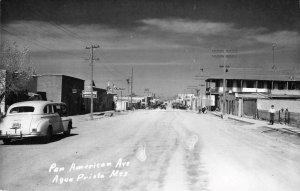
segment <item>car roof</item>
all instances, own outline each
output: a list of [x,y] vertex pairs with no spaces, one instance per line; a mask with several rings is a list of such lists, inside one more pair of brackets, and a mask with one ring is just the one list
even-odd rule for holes
[[39,107],[44,106],[53,102],[48,101],[25,101],[23,102],[18,102],[11,105],[11,107],[27,106]]
[[65,104],[61,102],[57,102],[45,101],[39,100],[37,101],[27,101],[15,103],[10,106],[8,110],[7,114],[9,114],[10,110],[15,107],[30,106],[34,107],[35,108],[34,112],[31,112],[35,114],[39,114],[43,113],[43,110],[46,105],[51,104]]

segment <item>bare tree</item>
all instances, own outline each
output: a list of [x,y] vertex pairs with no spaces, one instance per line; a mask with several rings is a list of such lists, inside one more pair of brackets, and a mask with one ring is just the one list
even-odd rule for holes
[[0,86],[0,103],[5,95],[9,95],[12,92],[16,92],[21,91],[26,89],[26,86],[29,81],[34,73],[34,69],[32,68],[32,64],[30,60],[29,50],[25,48],[21,49],[15,43],[12,45],[10,45],[6,42],[2,42],[0,49]]

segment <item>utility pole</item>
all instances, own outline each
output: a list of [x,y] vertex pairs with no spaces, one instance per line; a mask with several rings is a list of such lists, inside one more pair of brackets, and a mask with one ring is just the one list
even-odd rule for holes
[[129,85],[130,87],[130,78],[128,78],[126,79],[128,87],[127,89],[128,93],[127,99],[128,103],[128,108],[130,108],[129,103],[129,99],[130,89]]
[[[199,97],[200,95],[200,106],[202,109],[203,105],[203,96],[206,95],[206,84],[205,86],[206,79],[210,76],[205,76],[204,73],[205,68],[204,70],[204,68],[200,68],[200,75],[197,75],[194,77],[199,78],[195,80],[199,80],[199,85],[200,93]],[[204,84],[203,82],[204,80]]]
[[235,57],[235,53],[237,53],[237,51],[236,50],[222,49],[214,49],[216,50],[212,50],[213,53],[215,53],[211,56],[216,57],[223,58],[223,84],[222,107],[222,117],[224,117],[226,108],[226,100],[225,96],[226,90],[226,73],[228,70],[229,66],[226,65],[227,58],[234,57]]
[[272,69],[276,70],[277,69],[275,63],[275,49],[276,45],[274,42],[272,45],[272,54],[273,52],[272,57],[272,62],[273,64]]
[[123,104],[122,93],[122,89],[121,91],[121,110],[123,110]]
[[133,109],[133,104],[132,106],[133,102],[132,104],[132,98],[133,94],[132,96],[133,92],[133,68],[132,66],[131,80],[131,109]]
[[92,121],[93,119],[93,62],[94,60],[98,60],[99,59],[95,59],[94,56],[94,50],[95,48],[99,48],[99,45],[92,45],[85,48],[90,50],[91,58],[90,56],[91,64],[91,75],[90,90],[90,100],[91,104],[90,109],[90,117]]
[[[274,42],[272,45],[272,64],[273,64],[272,68],[273,72],[276,72],[277,69],[275,63],[275,49],[276,45]],[[273,82],[272,80],[271,89],[272,91],[273,88]]]

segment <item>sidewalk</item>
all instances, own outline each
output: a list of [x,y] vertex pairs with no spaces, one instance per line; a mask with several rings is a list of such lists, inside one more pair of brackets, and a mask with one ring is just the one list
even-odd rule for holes
[[[276,131],[280,131],[286,133],[296,134],[296,135],[300,136],[300,128],[281,124],[275,123],[272,125],[270,125],[268,121],[258,120],[249,118],[234,116],[236,115],[228,115],[227,113],[226,118],[227,118],[231,120],[234,120],[243,122],[248,123],[255,126],[260,127],[258,126],[266,127],[272,130]],[[221,117],[223,113],[214,111],[210,113],[216,116]]]
[[[93,114],[93,120],[96,120],[101,119],[105,117],[113,117],[113,116],[126,113],[127,112],[117,112],[113,110],[109,110],[111,111],[95,112]],[[71,117],[73,121],[87,121],[91,120],[90,117],[90,113],[86,114],[80,115],[69,116]]]

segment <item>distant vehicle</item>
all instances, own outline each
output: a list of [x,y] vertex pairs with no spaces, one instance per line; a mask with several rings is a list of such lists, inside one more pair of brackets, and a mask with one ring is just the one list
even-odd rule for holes
[[2,139],[5,144],[9,144],[12,139],[19,139],[33,137],[43,137],[45,144],[51,141],[53,135],[60,133],[64,133],[66,136],[70,135],[72,127],[72,119],[67,116],[67,109],[66,104],[60,102],[56,103],[47,101],[26,101],[13,104],[8,109],[6,115],[0,122],[0,139]]
[[179,109],[186,110],[187,108],[187,106],[183,105],[179,105]]
[[187,108],[187,106],[186,106],[181,103],[173,103],[172,106],[173,109],[177,109],[186,110]]

